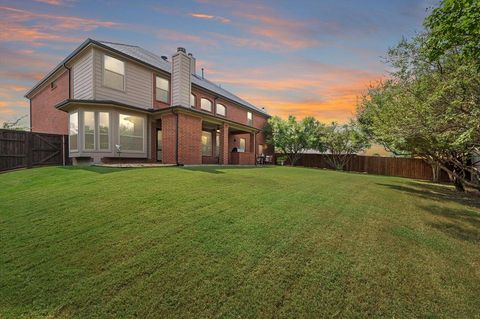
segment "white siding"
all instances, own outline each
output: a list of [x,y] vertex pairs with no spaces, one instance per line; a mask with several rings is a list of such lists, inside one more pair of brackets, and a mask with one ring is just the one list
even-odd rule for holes
[[190,69],[191,68],[190,59],[187,55],[182,52],[177,52],[172,58],[172,106],[182,106],[188,108],[190,108],[191,78],[191,74]]
[[93,99],[93,50],[90,49],[78,60],[74,63],[72,67],[73,79],[73,99]]
[[145,67],[136,64],[127,60],[122,57],[113,56],[125,62],[125,91],[122,91],[109,88],[103,85],[103,58],[104,54],[102,50],[94,49],[94,98],[97,100],[111,100],[142,108],[151,108],[153,105],[153,72]]

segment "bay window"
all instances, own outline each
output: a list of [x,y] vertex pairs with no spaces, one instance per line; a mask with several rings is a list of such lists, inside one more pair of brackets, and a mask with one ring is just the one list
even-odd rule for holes
[[87,150],[94,150],[95,148],[95,113],[90,111],[85,111],[84,114],[84,149]]
[[109,136],[109,113],[107,112],[99,112],[98,119],[99,145],[99,149],[102,150],[108,150],[110,149]]
[[143,117],[123,114],[119,114],[119,128],[120,144],[122,152],[125,151],[143,152],[144,148],[144,127],[145,125]]
[[74,112],[76,113],[71,113],[69,116],[69,147],[70,151],[77,151],[78,149],[78,112]]

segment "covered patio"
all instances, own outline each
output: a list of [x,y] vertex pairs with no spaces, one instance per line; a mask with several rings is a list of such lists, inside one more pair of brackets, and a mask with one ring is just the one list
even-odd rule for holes
[[243,165],[255,165],[256,131],[229,125],[225,123],[220,124],[202,120],[201,146],[202,156],[202,164]]

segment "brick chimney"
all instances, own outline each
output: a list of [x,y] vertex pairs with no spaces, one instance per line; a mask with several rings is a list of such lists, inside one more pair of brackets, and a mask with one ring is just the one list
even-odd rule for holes
[[191,81],[192,67],[192,57],[186,54],[185,48],[179,47],[176,52],[172,57],[172,72],[171,76],[172,88],[172,106],[180,106],[190,108]]

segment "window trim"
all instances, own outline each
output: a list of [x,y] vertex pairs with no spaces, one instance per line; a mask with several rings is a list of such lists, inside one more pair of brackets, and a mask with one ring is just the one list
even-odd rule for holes
[[[159,102],[166,104],[170,104],[171,99],[170,95],[171,81],[165,77],[159,76],[160,75],[155,75],[155,99],[158,103]],[[164,91],[166,91],[162,89],[157,86],[158,81],[157,80],[158,78],[166,80],[168,84],[168,90],[166,90],[167,94],[167,101],[165,101],[159,100],[157,93],[157,89]]]
[[142,153],[146,153],[145,149],[146,135],[146,120],[144,116],[136,115],[137,114],[123,113],[119,112],[118,114],[118,118],[117,125],[118,123],[117,130],[118,140],[118,144],[121,145],[120,140],[121,142],[120,127],[120,119],[121,115],[134,116],[142,118],[143,123],[142,138],[142,149],[141,151],[129,150],[123,150],[123,147],[121,147],[121,153],[134,153],[138,154]]
[[[247,111],[247,125],[252,126],[253,126],[253,113],[249,111]],[[252,118],[249,118],[250,117]]]
[[[246,148],[247,144],[246,142],[246,138],[239,138],[239,147],[237,148],[238,152],[244,153],[246,152]],[[241,147],[241,141],[243,140],[245,141],[244,144],[245,144],[243,149]],[[240,150],[242,149],[242,151]]]
[[[97,146],[96,139],[97,127],[96,129],[97,123],[96,117],[97,112],[95,111],[88,110],[82,112],[82,117],[83,119],[82,124],[83,147],[83,151],[89,151],[87,152],[95,151],[97,150]],[[88,148],[87,149],[86,144],[85,131],[86,133],[85,127],[85,113],[93,113],[93,148]]]
[[[78,152],[79,150],[78,144],[79,136],[79,124],[80,120],[79,116],[79,112],[77,109],[75,112],[69,113],[69,152]],[[77,147],[74,149],[71,148],[71,142],[72,134],[71,136],[70,131],[71,117],[72,115],[76,115],[77,117],[77,132],[76,136],[77,142]]]
[[[215,108],[215,114],[219,116],[226,117],[227,117],[227,109],[225,105],[225,104],[220,103],[216,103]],[[224,113],[223,115],[218,113],[218,110],[217,109],[218,105],[222,106],[224,109]]]
[[[193,108],[197,108],[197,98],[196,94],[191,93],[190,96],[190,107]],[[193,95],[194,101],[193,105],[192,105],[191,101],[192,103],[191,99]]]
[[[115,90],[121,92],[125,92],[126,90],[126,65],[125,61],[121,60],[117,58],[107,54],[103,54],[102,63],[103,61],[102,72],[102,86],[109,89]],[[123,75],[114,71],[108,70],[110,72],[123,76],[123,89],[114,88],[110,86],[106,85],[105,80],[105,73],[106,69],[105,64],[105,57],[107,56],[122,62],[124,66],[124,73]]]
[[[100,152],[110,152],[112,148],[111,147],[111,132],[112,124],[111,126],[112,119],[111,112],[107,111],[96,111],[96,128],[98,133],[96,137],[97,140],[98,138],[98,146],[97,150]],[[105,149],[99,148],[101,147],[100,138],[100,113],[104,113],[108,114],[108,147],[109,148]]]
[[[200,100],[200,108],[201,110],[206,112],[213,113],[213,109],[214,103],[208,98],[202,97]],[[210,110],[207,110],[202,107],[202,100],[206,100],[210,102]]]
[[211,131],[207,131],[203,130],[200,132],[202,132],[201,136],[203,137],[203,133],[209,133],[210,135],[210,154],[208,155],[204,155],[203,150],[203,141],[201,144],[202,156],[207,157],[212,157],[214,156],[213,141],[213,133]]

